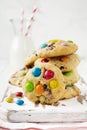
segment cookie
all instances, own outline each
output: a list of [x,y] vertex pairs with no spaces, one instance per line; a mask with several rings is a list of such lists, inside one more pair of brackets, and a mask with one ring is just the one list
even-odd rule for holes
[[41,64],[46,63],[51,63],[58,67],[58,69],[59,67],[62,72],[70,71],[77,67],[78,63],[79,65],[80,60],[79,56],[76,54],[71,54],[73,55],[63,56],[51,58],[39,58],[35,61],[35,65],[39,64],[43,63]]
[[29,69],[29,70],[23,81],[23,88],[25,96],[31,101],[37,103],[35,102],[39,102],[43,104],[52,104],[56,103],[59,99],[61,99],[65,91],[65,85],[63,76],[59,68],[53,65],[54,64],[46,63],[48,64],[42,63],[44,64],[40,64],[35,66],[31,69]]
[[24,66],[28,68],[30,66],[33,64],[34,64],[34,63],[37,59],[41,57],[42,58],[55,57],[67,55],[73,54],[78,48],[76,44],[75,44],[71,41],[65,42],[67,41],[59,40],[50,40],[50,41],[41,45],[41,49],[40,47],[37,51],[35,51],[30,55],[28,56],[25,62]]
[[22,82],[24,78],[28,71],[28,69],[24,68],[18,71],[13,74],[12,75],[9,80],[9,83],[12,85],[22,87]]
[[80,91],[78,87],[75,86],[77,85],[71,84],[70,84],[66,86],[65,92],[62,98],[63,99],[67,99],[75,97],[80,95]]
[[28,68],[31,68],[29,67],[33,66],[34,62],[40,57],[38,56],[36,51],[35,51],[30,55],[29,55],[25,61],[24,66]]
[[69,84],[73,84],[77,82],[80,78],[80,77],[76,69],[74,69],[74,70],[66,72],[62,72],[63,76],[65,80],[65,84],[68,85]]
[[40,55],[38,56],[42,58],[53,57],[61,56],[68,55],[72,54],[76,52],[78,48],[76,44],[71,41],[57,40],[56,41],[54,40],[52,41],[51,39],[51,41],[41,44],[40,48],[38,49],[37,54]]

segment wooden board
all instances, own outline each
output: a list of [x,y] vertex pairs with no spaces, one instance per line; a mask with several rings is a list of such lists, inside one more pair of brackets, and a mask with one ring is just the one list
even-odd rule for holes
[[[22,89],[20,88],[9,85],[8,86],[7,92],[6,90],[5,93],[2,98],[2,101],[0,105],[0,117],[4,120],[8,122],[17,123],[17,122],[21,123],[34,122],[82,122],[87,121],[87,101],[85,100],[83,100],[83,104],[77,101],[77,98],[67,99],[69,100],[64,100],[60,101],[59,105],[57,106],[52,106],[44,105],[46,106],[38,105],[37,107],[25,97],[21,98],[24,100],[24,105],[20,106],[15,103],[15,102],[17,99],[18,98],[14,98],[14,102],[12,103],[7,103],[5,100],[5,98],[18,91],[22,91]],[[81,91],[81,95],[87,95],[87,87],[85,83],[81,80],[77,83],[77,85]]]
[[[54,128],[65,127],[63,128],[70,127],[81,127],[87,126],[87,104],[85,100],[83,104],[81,104],[78,102],[77,102],[76,98],[64,101],[61,101],[59,106],[57,107],[45,106],[45,108],[41,107],[43,106],[36,107],[25,98],[24,97],[25,103],[25,105],[18,107],[15,103],[7,105],[8,104],[4,101],[5,97],[9,96],[12,92],[13,91],[19,91],[19,88],[14,88],[13,86],[9,86],[7,82],[8,82],[9,77],[14,71],[13,72],[9,72],[8,65],[6,68],[1,71],[0,84],[0,126],[11,129],[15,129],[32,128],[39,128],[45,130],[49,128]],[[82,78],[81,81],[77,84],[81,90],[82,95],[87,94],[87,85]],[[29,115],[33,114],[32,115],[32,116]],[[32,108],[32,112],[31,110]],[[39,124],[38,122],[39,120]],[[48,124],[47,122],[48,120]],[[33,122],[34,121],[36,122]],[[56,121],[58,122],[55,122]],[[19,122],[21,123],[18,123]],[[34,123],[31,123],[32,122]],[[45,122],[47,123],[44,123]]]

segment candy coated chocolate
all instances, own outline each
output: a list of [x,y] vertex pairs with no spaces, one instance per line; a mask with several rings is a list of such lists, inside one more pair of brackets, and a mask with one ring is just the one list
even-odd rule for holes
[[73,87],[73,84],[69,84],[68,87]]
[[42,59],[41,62],[49,62],[49,60],[45,58],[46,59]]
[[27,81],[25,85],[26,92],[32,92],[34,89],[34,83],[31,81]]
[[35,67],[32,72],[33,76],[36,77],[40,76],[41,74],[41,69],[37,67]]
[[44,73],[44,77],[47,81],[48,80],[54,77],[54,72],[51,70],[46,70]]
[[16,96],[18,97],[22,97],[23,96],[23,92],[16,92]]
[[63,75],[67,76],[71,76],[73,74],[72,71],[68,71],[70,72],[63,72]]
[[23,105],[24,103],[24,101],[22,100],[17,100],[16,103],[18,105]]
[[6,102],[11,103],[13,102],[13,98],[11,97],[7,97],[6,100]]
[[42,94],[44,90],[42,84],[38,84],[37,86],[36,84],[35,90],[37,94]]
[[48,46],[46,45],[48,44],[44,43],[40,45],[40,48],[44,48]]
[[72,43],[74,42],[71,40],[67,40],[67,42]]
[[57,88],[59,86],[57,80],[54,79],[50,81],[50,88],[53,89]]

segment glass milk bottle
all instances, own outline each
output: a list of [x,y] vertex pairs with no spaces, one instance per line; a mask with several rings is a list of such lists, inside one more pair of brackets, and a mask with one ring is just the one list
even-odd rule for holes
[[10,65],[12,70],[16,70],[20,69],[24,67],[24,63],[27,57],[31,52],[32,54],[32,52],[34,49],[34,45],[32,39],[30,35],[28,37],[26,36],[21,32],[18,31],[20,30],[16,30],[16,32],[13,40],[11,44],[10,51]]

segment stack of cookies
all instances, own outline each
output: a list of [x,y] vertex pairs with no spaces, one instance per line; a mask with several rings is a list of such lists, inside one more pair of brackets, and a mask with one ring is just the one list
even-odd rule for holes
[[31,54],[27,59],[25,63],[24,68],[18,71],[12,75],[9,81],[12,85],[15,85],[23,88],[24,94],[29,100],[34,102],[37,103],[46,104],[50,104],[52,105],[56,103],[60,100],[71,98],[79,95],[80,94],[80,90],[79,89],[75,84],[79,79],[80,77],[77,71],[77,67],[80,61],[79,56],[76,54],[74,53],[76,52],[78,48],[76,44],[71,41],[57,40],[51,40],[41,45],[39,49]]

